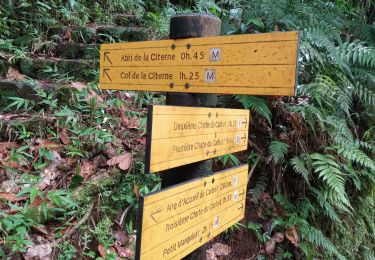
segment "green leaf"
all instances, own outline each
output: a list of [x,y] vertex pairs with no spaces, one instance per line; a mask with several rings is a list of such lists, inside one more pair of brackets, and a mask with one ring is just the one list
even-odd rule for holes
[[269,147],[269,150],[275,162],[279,162],[283,161],[285,156],[288,152],[289,145],[279,141],[272,141]]
[[305,166],[305,164],[303,160],[297,156],[294,156],[290,161],[291,164],[296,172],[302,175],[302,176],[305,180],[308,185],[310,186],[310,184],[309,177],[310,173]]
[[30,191],[30,203],[32,204],[34,201],[39,192],[40,191],[36,188],[31,188]]
[[237,101],[239,101],[244,107],[244,108],[253,110],[258,114],[264,117],[270,125],[272,125],[271,118],[271,112],[268,107],[268,105],[265,99],[253,96],[245,95],[236,95],[235,97]]
[[70,189],[74,189],[78,187],[83,181],[84,179],[81,175],[77,174],[73,176],[71,182],[69,186]]

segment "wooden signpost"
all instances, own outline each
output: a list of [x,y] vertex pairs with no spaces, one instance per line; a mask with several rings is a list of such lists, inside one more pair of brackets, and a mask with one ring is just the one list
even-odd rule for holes
[[160,171],[187,164],[212,158],[226,154],[241,151],[247,149],[250,114],[248,110],[236,109],[209,108],[195,107],[166,106],[149,106],[148,111],[146,147],[146,172],[153,172]]
[[200,178],[142,197],[140,204],[143,210],[140,213],[139,220],[141,224],[137,240],[136,259],[180,259],[242,219],[244,215],[247,182],[248,178],[248,165],[244,165],[222,171],[208,177]]
[[298,45],[298,32],[276,32],[263,34],[224,36],[169,40],[126,43],[106,44],[101,45],[100,84],[102,89],[137,90],[172,92],[203,93],[235,94],[274,95],[292,96],[295,94]]
[[242,94],[291,96],[295,94],[297,81],[298,43],[298,32],[278,32],[261,34],[226,36],[220,36],[221,21],[216,17],[208,15],[187,14],[173,17],[171,23],[171,40],[108,44],[101,45],[100,62],[100,85],[102,89],[159,91],[167,92],[167,106],[148,106],[145,173],[161,172],[162,190],[140,197],[139,213],[136,246],[136,259],[206,259],[204,244],[244,217],[245,204],[248,176],[248,165],[243,165],[212,174],[212,161],[207,159],[247,149],[250,118],[249,111],[240,109],[208,108],[216,105],[216,96],[207,94]]

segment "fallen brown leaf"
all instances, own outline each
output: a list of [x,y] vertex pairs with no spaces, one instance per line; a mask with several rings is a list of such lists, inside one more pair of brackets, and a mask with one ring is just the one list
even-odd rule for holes
[[12,148],[17,148],[18,146],[16,142],[0,142],[0,152],[6,152],[6,151],[11,149]]
[[226,256],[230,254],[231,250],[231,248],[227,245],[220,243],[216,243],[212,245],[212,248],[216,256]]
[[1,189],[7,192],[14,193],[12,194],[17,194],[20,190],[20,188],[14,180],[10,179],[10,180],[3,181],[1,184]]
[[298,234],[295,228],[287,228],[285,232],[285,235],[286,237],[294,246],[299,247],[298,240]]
[[267,241],[265,245],[265,251],[267,255],[272,255],[274,252],[276,244],[276,241],[272,239],[271,239]]
[[130,240],[130,236],[124,231],[120,230],[115,232],[114,236],[118,245],[123,246]]
[[106,150],[105,148],[104,153],[110,158],[114,158],[112,157],[116,156],[116,150],[113,146],[112,143],[108,143],[106,146]]
[[17,169],[18,168],[22,165],[27,164],[24,162],[21,163],[14,160],[11,160],[11,156],[9,154],[8,156],[1,160],[0,161],[3,165],[8,167]]
[[53,150],[54,158],[52,163],[46,167],[43,171],[43,181],[39,184],[39,188],[42,190],[43,190],[48,186],[49,186],[54,179],[61,174],[61,171],[57,168],[60,166],[65,164],[67,162],[60,157],[60,154]]
[[132,258],[134,256],[134,252],[131,249],[127,248],[126,249],[120,248],[120,251],[117,247],[116,249],[119,251],[117,251],[119,256],[125,258]]
[[107,165],[110,166],[118,165],[118,167],[122,170],[126,170],[130,168],[132,161],[132,154],[128,152],[125,152],[120,155],[116,156],[111,159],[107,161]]
[[93,175],[95,166],[94,167],[94,162],[90,161],[83,161],[81,165],[80,166],[80,175],[85,179],[83,180],[87,180]]
[[129,122],[128,126],[126,126],[130,129],[138,129],[139,127],[139,119],[135,117],[132,117]]
[[80,91],[81,91],[86,88],[87,88],[87,85],[81,82],[72,82],[70,86]]
[[51,150],[60,148],[61,146],[61,145],[55,142],[50,141],[45,139],[39,138],[38,137],[35,141],[35,143],[39,146],[36,148],[43,148]]
[[94,90],[90,89],[89,88],[88,94],[85,99],[86,102],[88,102],[92,99],[95,99],[96,100],[96,104],[103,104],[104,101],[102,97],[97,94]]
[[107,253],[111,253],[112,252],[116,253],[116,252],[115,248],[111,247],[110,248],[106,250],[104,246],[101,244],[98,245],[98,250],[101,256],[105,259],[106,259],[106,257]]
[[275,233],[272,237],[272,239],[273,239],[278,243],[279,243],[283,242],[284,238],[284,234],[279,232]]
[[32,228],[38,232],[44,234],[45,236],[50,237],[50,235],[44,226],[39,226],[33,225]]
[[38,245],[33,245],[28,248],[25,254],[23,254],[25,260],[32,260],[36,259],[41,260],[51,260],[52,258],[52,248],[50,244],[48,243],[44,244]]
[[212,249],[208,249],[210,250],[206,250],[206,260],[218,260],[217,255],[216,257],[214,250]]
[[134,186],[134,190],[137,200],[138,202],[140,198],[140,195],[138,187],[135,183]]
[[103,256],[104,260],[106,256],[106,251],[105,247],[101,244],[99,244],[98,247],[98,251],[102,258]]
[[66,128],[65,128],[61,131],[60,135],[60,139],[63,144],[67,145],[71,143],[71,141]]
[[21,201],[27,199],[27,197],[18,197],[14,194],[9,192],[0,192],[0,199],[5,200],[12,202],[14,202]]
[[119,111],[120,111],[120,120],[122,125],[125,126],[125,127],[129,125],[129,120],[126,116],[125,114],[125,110],[122,106]]
[[26,77],[17,70],[11,67],[8,70],[6,77],[7,79],[14,80],[25,80]]

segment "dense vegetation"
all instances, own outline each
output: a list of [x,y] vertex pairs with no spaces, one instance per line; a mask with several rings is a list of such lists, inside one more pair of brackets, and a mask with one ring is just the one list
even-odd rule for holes
[[[297,30],[301,33],[297,97],[221,96],[220,106],[250,108],[253,115],[248,153],[220,157],[216,163],[217,169],[248,160],[252,175],[249,187],[246,219],[219,238],[233,248],[230,259],[256,257],[260,259],[322,258],[345,259],[375,259],[375,9],[373,1],[341,1],[264,0],[244,1],[238,0],[152,1],[144,0],[62,1],[7,0],[0,7],[0,75],[32,85],[32,95],[0,89],[0,256],[4,257],[24,253],[25,257],[32,254],[28,248],[39,252],[53,250],[54,257],[63,259],[107,257],[114,260],[116,255],[131,258],[138,196],[160,188],[158,177],[144,174],[143,162],[145,122],[145,105],[152,103],[164,103],[164,95],[155,93],[130,93],[98,90],[98,66],[80,67],[79,74],[60,68],[57,47],[76,41],[85,44],[141,39],[140,28],[150,40],[168,37],[169,18],[176,13],[191,11],[216,15],[222,19],[222,34],[256,33]],[[119,24],[131,25],[137,29],[124,35],[125,31],[107,29]],[[67,26],[60,36],[50,32],[62,26]],[[95,29],[95,35],[91,29],[106,26],[106,30]],[[76,80],[89,80],[87,84]],[[94,48],[94,59],[98,50]]]

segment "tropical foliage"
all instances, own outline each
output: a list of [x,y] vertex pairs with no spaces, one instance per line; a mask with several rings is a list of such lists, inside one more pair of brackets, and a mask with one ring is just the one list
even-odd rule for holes
[[[189,12],[209,13],[222,18],[222,34],[257,33],[298,30],[300,35],[298,81],[295,97],[224,96],[220,98],[221,106],[246,108],[252,111],[251,131],[248,154],[227,155],[218,159],[217,168],[249,161],[252,175],[250,181],[248,210],[256,213],[245,219],[246,227],[230,232],[253,235],[252,239],[237,243],[232,258],[251,257],[247,252],[255,252],[259,259],[317,258],[326,259],[375,259],[375,37],[375,9],[373,0],[362,1],[240,0],[149,1],[141,0],[61,1],[8,0],[0,8],[0,75],[5,75],[9,67],[17,67],[20,61],[32,57],[49,57],[49,51],[56,46],[56,41],[49,39],[49,31],[56,26],[77,26],[91,28],[99,24],[109,26],[116,23],[120,14],[135,18],[139,27],[147,28],[150,39],[168,37],[170,17],[178,13]],[[46,90],[28,78],[35,87],[38,98],[32,99],[0,93],[0,113],[17,113],[31,116],[30,123],[4,125],[0,119],[0,142],[13,142],[17,144],[8,149],[0,149],[1,170],[22,187],[16,198],[7,198],[7,211],[0,212],[0,255],[23,252],[31,245],[30,230],[42,230],[46,223],[59,222],[65,224],[51,229],[59,240],[73,223],[74,215],[83,218],[94,209],[93,200],[99,212],[93,219],[95,226],[84,225],[80,227],[78,242],[73,245],[61,240],[55,248],[63,258],[95,257],[99,254],[91,246],[96,243],[108,249],[113,245],[113,220],[119,208],[125,215],[126,223],[121,223],[128,233],[133,233],[138,194],[159,189],[158,179],[143,175],[142,145],[119,144],[118,140],[130,139],[142,144],[144,130],[144,108],[147,103],[163,103],[163,95],[139,93],[126,96],[118,92],[100,92],[96,82],[80,87],[68,88],[76,79],[70,75],[62,75],[54,66],[43,70],[48,79],[60,87],[55,91]],[[100,183],[87,179],[87,160],[93,160],[98,156],[108,159],[126,154],[130,149],[134,159],[129,167],[111,167],[118,164],[101,165],[94,169],[110,172],[111,178]],[[72,166],[62,170],[66,175],[55,188],[40,189],[46,169],[56,164],[56,143],[67,142],[59,151]],[[116,36],[104,35],[105,41],[118,41]],[[97,68],[87,74],[98,75]],[[127,175],[118,174],[126,168]],[[77,37],[89,39],[81,33]],[[132,118],[137,122],[134,127],[131,122]],[[112,252],[108,257],[116,257]]]

